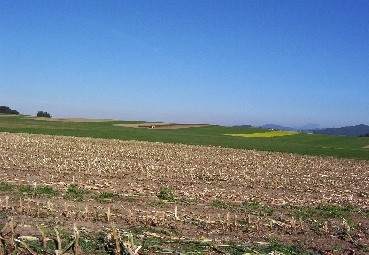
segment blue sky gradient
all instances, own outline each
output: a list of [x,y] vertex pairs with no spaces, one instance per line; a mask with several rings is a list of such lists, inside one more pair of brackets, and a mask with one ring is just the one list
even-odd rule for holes
[[185,123],[208,123],[224,125],[235,125],[246,124],[259,125],[270,123],[288,126],[301,126],[309,122],[318,124],[322,127],[336,127],[368,123],[369,90],[369,1],[312,1],[208,0],[190,1],[186,0],[78,1],[35,0],[31,1],[3,0],[0,5],[0,105],[6,105],[25,114],[35,115],[38,110],[47,111],[54,117],[110,118],[124,120],[163,121]]

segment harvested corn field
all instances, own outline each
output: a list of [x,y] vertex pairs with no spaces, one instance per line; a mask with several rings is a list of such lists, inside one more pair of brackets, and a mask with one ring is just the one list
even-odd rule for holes
[[[14,233],[20,236],[41,236],[37,226],[44,224],[50,236],[55,236],[54,227],[73,234],[73,229],[80,229],[80,238],[94,247],[76,247],[80,254],[96,254],[88,249],[99,249],[100,254],[117,253],[122,252],[119,247],[133,246],[138,254],[166,253],[171,254],[266,254],[276,251],[286,254],[344,254],[364,254],[369,251],[369,197],[369,161],[308,156],[260,151],[161,143],[24,134],[0,133],[0,198],[2,202],[1,224],[5,224],[10,216],[18,226]],[[100,244],[93,242],[100,234],[106,238]],[[51,194],[44,193],[44,188],[55,192]]]

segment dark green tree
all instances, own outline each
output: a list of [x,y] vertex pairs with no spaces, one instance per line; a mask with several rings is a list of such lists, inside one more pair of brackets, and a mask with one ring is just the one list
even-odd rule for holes
[[42,111],[38,111],[37,113],[37,117],[42,117],[51,118],[52,116],[47,112]]
[[7,114],[14,114],[18,115],[19,113],[18,111],[14,110],[13,110],[7,106],[0,106],[0,113]]

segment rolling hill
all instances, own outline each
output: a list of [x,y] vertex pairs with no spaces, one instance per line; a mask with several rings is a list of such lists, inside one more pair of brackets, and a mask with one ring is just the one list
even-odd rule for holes
[[361,124],[359,125],[353,126],[349,126],[338,128],[328,128],[320,130],[314,130],[313,133],[317,134],[334,135],[353,136],[363,136],[369,133],[369,126],[367,125]]

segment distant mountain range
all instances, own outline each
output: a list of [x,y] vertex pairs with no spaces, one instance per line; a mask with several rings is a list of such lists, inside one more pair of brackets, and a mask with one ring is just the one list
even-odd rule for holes
[[369,132],[369,126],[367,125],[362,124],[354,126],[348,126],[337,128],[320,128],[318,124],[309,123],[301,127],[286,127],[279,125],[271,124],[267,124],[259,127],[264,128],[276,130],[297,131],[308,132],[312,132],[315,134],[338,135],[349,136],[368,136]]
[[279,125],[271,124],[267,124],[259,127],[263,128],[277,130],[294,131],[309,131],[318,130],[320,129],[319,125],[311,123],[308,123],[301,127],[287,127]]
[[318,130],[314,130],[313,133],[318,134],[336,135],[353,136],[364,136],[368,134],[369,134],[369,126],[367,125],[362,124],[354,126],[349,126],[338,128],[329,128]]

